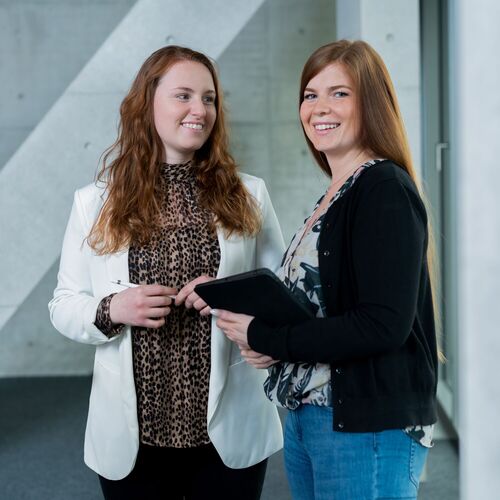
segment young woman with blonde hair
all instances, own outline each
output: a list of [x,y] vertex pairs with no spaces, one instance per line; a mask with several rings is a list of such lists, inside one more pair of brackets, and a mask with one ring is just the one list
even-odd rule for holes
[[263,180],[240,173],[228,150],[221,90],[213,64],[205,55],[183,47],[167,46],[153,53],[142,66],[120,108],[121,119],[118,139],[105,156],[97,183],[77,190],[63,245],[57,288],[49,305],[53,325],[64,335],[78,342],[97,345],[85,441],[85,463],[98,473],[105,499],[259,499],[268,457],[283,445],[278,413],[261,392],[265,376],[243,361],[238,350],[222,333],[210,316],[205,303],[192,291],[196,283],[264,266],[276,269],[284,249],[281,232]]
[[417,497],[419,479],[432,439],[432,427],[436,420],[437,348],[432,291],[429,269],[429,230],[425,206],[422,200],[392,82],[381,57],[366,42],[341,40],[316,49],[304,66],[300,87],[300,117],[306,140],[318,165],[331,179],[330,186],[292,240],[278,274],[297,297],[310,307],[317,317],[302,324],[272,329],[257,318],[220,311],[217,325],[239,346],[246,360],[258,368],[271,367],[265,389],[270,401],[289,409],[285,432],[285,462],[293,499],[337,500],[408,499]]

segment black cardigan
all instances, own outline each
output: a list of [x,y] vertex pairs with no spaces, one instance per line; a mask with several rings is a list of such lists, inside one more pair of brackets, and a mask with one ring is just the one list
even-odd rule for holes
[[415,425],[426,425],[436,422],[437,353],[432,299],[426,256],[428,237],[425,207],[412,180],[402,168],[389,161],[383,161],[365,170],[345,195],[332,205],[326,214],[319,237],[318,253],[320,276],[327,313],[327,318],[316,318],[295,326],[271,328],[255,318],[249,326],[248,341],[252,349],[283,361],[331,363],[334,429],[347,432],[373,432]]

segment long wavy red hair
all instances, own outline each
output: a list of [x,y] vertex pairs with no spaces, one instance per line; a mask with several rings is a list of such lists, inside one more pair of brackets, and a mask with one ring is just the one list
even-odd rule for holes
[[215,104],[217,116],[211,134],[203,146],[195,152],[193,161],[200,190],[200,205],[214,213],[214,225],[219,224],[228,236],[233,233],[245,235],[254,235],[259,231],[261,222],[260,213],[256,202],[245,188],[237,172],[237,166],[228,149],[228,136],[221,89],[214,65],[204,54],[184,47],[166,46],[156,51],[144,62],[120,108],[120,122],[117,141],[103,153],[102,167],[97,176],[96,182],[104,182],[106,187],[105,202],[87,238],[89,245],[100,255],[117,252],[125,248],[133,242],[140,244],[147,243],[158,226],[160,191],[160,168],[164,155],[163,145],[154,125],[153,102],[156,88],[161,77],[176,63],[182,61],[193,61],[204,65],[211,72],[216,92]]

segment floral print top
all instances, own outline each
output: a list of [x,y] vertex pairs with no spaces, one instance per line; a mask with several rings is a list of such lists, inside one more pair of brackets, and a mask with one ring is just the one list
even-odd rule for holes
[[[307,218],[292,239],[277,275],[297,298],[319,318],[325,317],[326,313],[319,273],[318,256],[318,245],[321,228],[328,209],[344,195],[366,169],[384,160],[382,159],[368,161],[359,167],[345,182],[319,216],[308,232],[306,232],[308,223],[312,215]],[[299,363],[279,362],[272,366],[264,386],[266,394],[271,401],[278,405],[295,411],[301,404],[310,404],[320,406],[332,406],[332,390],[330,365],[319,363]],[[431,447],[433,426],[411,426],[404,430],[423,446]],[[316,203],[313,214],[321,203],[325,194]]]

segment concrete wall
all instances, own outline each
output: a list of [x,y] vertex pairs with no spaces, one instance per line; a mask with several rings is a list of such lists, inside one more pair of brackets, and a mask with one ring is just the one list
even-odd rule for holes
[[[139,66],[152,51],[169,41],[198,48],[217,58],[262,4],[264,0],[235,0],[229,5],[223,0],[212,0],[209,4],[201,0],[192,0],[186,5],[175,0],[139,0],[102,45],[0,172],[0,232],[3,238],[0,262],[2,281],[0,292],[0,376],[85,373],[90,371],[92,349],[69,342],[55,332],[48,323],[46,305],[55,284],[55,269],[74,189],[92,181],[100,152],[114,141],[118,105]],[[200,26],[199,17],[210,21]],[[225,17],[215,15],[224,9]]]
[[452,139],[455,146],[452,150],[452,167],[457,171],[458,249],[459,407],[460,464],[461,494],[462,500],[487,500],[498,498],[500,489],[500,435],[498,431],[500,407],[500,386],[498,382],[498,362],[500,358],[500,328],[497,313],[500,291],[500,199],[498,195],[500,172],[496,145],[500,136],[500,71],[498,61],[500,5],[496,0],[459,0],[451,2],[452,56],[454,70],[452,74]]
[[222,81],[227,94],[227,102],[230,113],[233,151],[243,171],[265,178],[287,242],[313,208],[316,201],[322,193],[327,180],[312,159],[304,139],[298,116],[298,102],[299,80],[303,65],[314,49],[335,39],[335,6],[332,0],[316,0],[312,5],[302,0],[267,0],[219,60]]
[[0,170],[24,140],[114,28],[136,0],[0,0],[0,79],[2,91],[0,95]]
[[[316,47],[333,39],[334,27],[334,4],[329,0],[317,0],[314,9],[307,8],[302,1],[268,0],[255,14],[220,58],[220,67],[231,116],[232,139],[235,155],[245,171],[265,177],[288,239],[309,211],[322,190],[325,180],[308,155],[298,122],[297,103],[298,82],[301,68],[307,57]],[[14,376],[48,374],[77,374],[90,372],[93,348],[73,343],[56,333],[49,322],[46,306],[55,285],[58,263],[55,262],[0,332],[0,376]],[[94,131],[86,155],[94,157],[96,144],[99,140]],[[80,91],[97,86],[102,94],[99,84],[87,80],[83,87],[79,84]],[[40,18],[49,22],[45,16],[46,4],[40,3]],[[53,51],[67,43],[64,38],[53,43]],[[104,127],[106,135],[114,124],[110,122]],[[56,26],[48,25],[46,31],[57,32]],[[59,66],[64,58],[53,54]],[[98,9],[97,2],[90,2],[91,9]],[[28,72],[28,67],[22,66],[18,72]],[[172,43],[184,43],[178,36]],[[66,83],[74,76],[67,73]],[[89,26],[89,17],[81,16]],[[46,63],[49,73],[54,67]],[[63,222],[58,221],[57,226],[63,228]],[[53,103],[46,102],[45,110]],[[122,83],[125,90],[128,79]],[[57,92],[51,89],[51,95],[55,96]],[[23,218],[20,223],[30,223]],[[15,67],[15,60],[8,63]],[[88,131],[82,131],[84,139]],[[75,20],[80,17],[74,12]],[[33,12],[38,12],[32,4]]]
[[416,167],[421,173],[421,128],[420,81],[419,0],[384,0],[380,1],[366,0],[337,0],[337,28],[338,38],[357,39],[362,39],[371,44],[379,53],[387,66],[395,86],[409,140],[413,158]]
[[[0,170],[38,123],[135,2],[135,0],[0,0],[0,79],[2,91],[0,95]],[[74,344],[56,333],[50,323],[47,311],[47,303],[53,291],[58,265],[58,260],[31,293],[21,307],[0,332],[0,376],[88,372],[93,351],[92,347]]]

